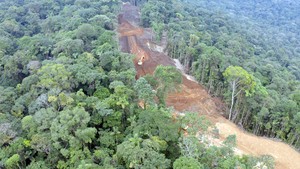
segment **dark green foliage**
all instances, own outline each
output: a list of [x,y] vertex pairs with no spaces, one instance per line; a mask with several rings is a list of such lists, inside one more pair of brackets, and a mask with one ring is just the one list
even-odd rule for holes
[[170,167],[170,160],[166,159],[164,154],[160,153],[160,145],[156,142],[150,139],[143,139],[138,137],[138,134],[133,137],[128,139],[128,141],[125,141],[117,147],[117,154],[116,154],[120,163],[125,165],[127,169],[128,168],[144,168],[142,169],[151,168],[158,168],[165,169]]
[[104,87],[101,87],[95,91],[93,95],[94,96],[100,99],[101,100],[102,100],[110,96],[110,93],[108,89]]
[[142,136],[144,135],[147,136],[158,136],[163,140],[171,142],[171,141],[175,142],[178,140],[179,134],[178,130],[179,128],[178,124],[172,122],[171,117],[170,119],[171,114],[167,111],[163,110],[151,109],[153,110],[148,110],[142,111],[139,115],[138,122],[137,120],[137,125],[134,129],[133,132],[138,134]]
[[154,103],[154,99],[155,93],[152,88],[150,84],[149,84],[145,78],[141,77],[136,82],[134,88],[136,91],[139,99],[143,101],[145,106],[143,107],[147,108],[148,104],[151,105],[155,104]]
[[6,114],[4,113],[9,113],[14,103],[15,98],[16,100],[16,96],[15,89],[12,87],[7,87],[7,88],[0,86],[0,113]]

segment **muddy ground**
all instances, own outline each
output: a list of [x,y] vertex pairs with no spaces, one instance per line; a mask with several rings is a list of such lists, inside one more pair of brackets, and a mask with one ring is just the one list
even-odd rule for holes
[[[204,87],[183,74],[183,83],[180,92],[170,94],[167,99],[167,105],[174,108],[177,112],[185,112],[187,111],[199,113],[199,115],[204,115],[215,124],[219,131],[220,135],[220,142],[226,138],[229,135],[235,134],[237,138],[237,147],[236,152],[242,154],[260,155],[267,154],[273,156],[275,159],[276,168],[281,169],[300,169],[300,154],[288,145],[280,142],[273,141],[273,140],[253,135],[242,130],[234,124],[223,117],[224,109],[223,104],[218,98],[212,98],[207,92]],[[129,4],[124,4],[122,11],[118,18],[119,24],[118,30],[120,46],[122,51],[136,55],[133,61],[137,72],[137,78],[146,74],[152,74],[154,71],[157,65],[168,65],[180,67],[175,61],[162,52],[162,47],[153,42],[154,33],[150,29],[146,29],[139,27],[140,19],[140,12],[138,8]],[[143,64],[138,66],[138,61],[143,57]]]

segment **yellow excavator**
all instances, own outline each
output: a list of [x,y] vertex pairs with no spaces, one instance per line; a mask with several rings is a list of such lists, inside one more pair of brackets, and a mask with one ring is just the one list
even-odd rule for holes
[[142,56],[140,60],[139,58],[138,65],[142,66],[141,65],[143,64],[144,56]]
[[[141,66],[143,63],[144,58],[145,58],[144,54],[141,55],[143,56],[139,59],[138,64],[139,65]],[[142,51],[138,50],[138,54]]]

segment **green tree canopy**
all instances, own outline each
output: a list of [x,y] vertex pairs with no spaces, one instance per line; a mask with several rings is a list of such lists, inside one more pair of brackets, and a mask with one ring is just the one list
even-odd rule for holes
[[172,91],[177,90],[179,86],[182,82],[182,76],[180,72],[174,67],[170,66],[165,66],[159,65],[155,70],[154,74],[154,78],[157,80],[158,84],[157,93],[160,103],[164,105],[165,103],[165,99],[168,93]]

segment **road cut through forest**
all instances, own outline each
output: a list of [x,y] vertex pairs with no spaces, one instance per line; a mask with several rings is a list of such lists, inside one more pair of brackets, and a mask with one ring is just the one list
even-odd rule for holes
[[[219,99],[211,97],[202,85],[199,84],[187,76],[183,74],[183,83],[180,91],[169,95],[166,102],[168,106],[172,107],[179,112],[194,112],[207,117],[219,130],[220,140],[224,140],[228,136],[234,134],[236,135],[237,143],[237,151],[242,154],[259,155],[270,155],[274,157],[276,169],[300,169],[300,153],[298,152],[288,145],[284,143],[266,138],[256,136],[243,130],[222,116],[224,112],[224,105]],[[122,6],[123,7],[118,19],[119,25],[118,32],[121,51],[136,55],[133,60],[137,73],[137,78],[147,74],[152,74],[157,66],[160,65],[179,66],[176,62],[160,50],[161,47],[157,46],[153,41],[154,34],[151,29],[138,27],[140,20],[140,13],[138,8],[127,3]],[[144,63],[141,65],[137,64],[141,58]]]

